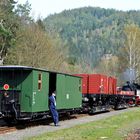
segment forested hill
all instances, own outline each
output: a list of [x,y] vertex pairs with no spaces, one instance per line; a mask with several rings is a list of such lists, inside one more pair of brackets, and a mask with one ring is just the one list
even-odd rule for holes
[[53,32],[57,33],[61,36],[65,46],[69,47],[69,52],[68,59],[70,63],[81,63],[79,62],[87,63],[93,68],[94,67],[99,63],[101,58],[106,54],[116,55],[118,52],[118,48],[123,46],[124,40],[123,30],[125,25],[133,23],[139,25],[140,27],[140,11],[129,11],[125,12],[121,11],[117,11],[113,9],[94,8],[92,7],[83,7],[85,8],[81,8],[72,10],[66,10],[58,14],[51,15],[44,19],[45,27],[50,34],[53,34]]

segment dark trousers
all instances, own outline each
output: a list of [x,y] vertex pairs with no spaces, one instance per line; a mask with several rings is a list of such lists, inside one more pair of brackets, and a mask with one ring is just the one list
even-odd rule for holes
[[59,120],[58,117],[58,113],[56,109],[52,107],[50,107],[50,110],[53,118],[54,124],[58,124]]

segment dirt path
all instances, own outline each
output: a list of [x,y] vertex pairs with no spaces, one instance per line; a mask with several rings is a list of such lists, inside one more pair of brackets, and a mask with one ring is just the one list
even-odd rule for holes
[[18,130],[14,132],[12,132],[5,134],[1,134],[0,136],[0,140],[21,140],[26,137],[27,139],[27,137],[36,136],[46,132],[50,132],[55,131],[61,129],[69,128],[74,126],[77,125],[86,123],[99,120],[113,116],[117,115],[124,112],[128,112],[129,111],[139,109],[137,108],[130,108],[128,109],[116,111],[113,111],[101,114],[91,115],[93,116],[87,116],[76,119],[67,120],[63,121],[60,121],[60,126],[58,127],[56,127],[51,123],[47,125],[46,124],[37,126],[36,127],[26,128],[22,130]]

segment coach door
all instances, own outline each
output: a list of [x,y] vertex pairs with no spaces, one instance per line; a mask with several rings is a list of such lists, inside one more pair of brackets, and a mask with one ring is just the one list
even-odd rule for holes
[[66,97],[65,88],[66,82],[66,78],[64,74],[57,74],[56,83],[56,97],[57,109],[64,109],[66,104]]

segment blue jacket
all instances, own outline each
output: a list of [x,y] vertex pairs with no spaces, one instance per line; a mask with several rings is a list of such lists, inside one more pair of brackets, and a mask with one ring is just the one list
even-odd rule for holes
[[56,101],[54,96],[52,94],[49,98],[49,107],[52,108],[56,108]]

